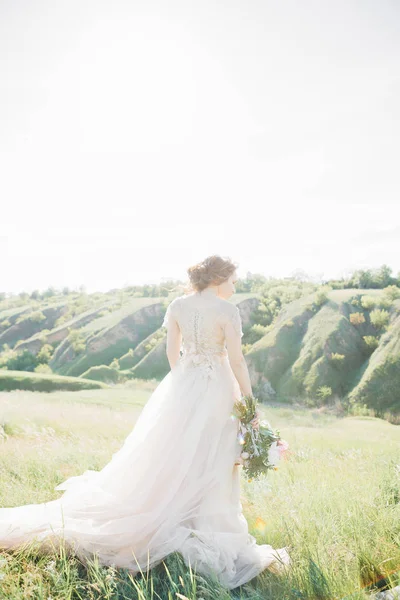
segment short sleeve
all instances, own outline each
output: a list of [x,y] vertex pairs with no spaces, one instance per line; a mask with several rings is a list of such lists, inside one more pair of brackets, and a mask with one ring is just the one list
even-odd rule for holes
[[240,337],[243,337],[242,322],[239,310],[236,305],[231,305],[226,323],[229,322],[232,324],[235,330]]
[[168,329],[168,324],[169,326],[171,316],[176,317],[177,307],[179,299],[180,298],[175,298],[175,299],[171,301],[167,308],[163,321],[162,326],[163,327]]

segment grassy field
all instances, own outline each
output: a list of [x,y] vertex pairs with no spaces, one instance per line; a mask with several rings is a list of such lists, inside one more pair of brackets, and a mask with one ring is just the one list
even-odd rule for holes
[[[0,598],[57,600],[74,599],[195,599],[214,600],[218,598],[284,599],[313,598],[358,599],[371,597],[367,587],[386,577],[393,585],[399,583],[400,553],[400,428],[383,420],[369,417],[340,418],[320,409],[262,407],[262,413],[290,444],[290,453],[276,471],[270,473],[267,480],[249,481],[242,475],[242,505],[251,532],[259,543],[270,543],[275,547],[292,546],[293,569],[284,578],[266,571],[249,583],[229,593],[187,568],[178,553],[168,556],[165,561],[147,573],[134,577],[125,571],[100,566],[94,561],[84,565],[76,558],[67,555],[62,547],[54,556],[40,555],[32,549],[21,552],[0,552]],[[90,469],[101,469],[121,445],[157,382],[132,381],[127,385],[106,390],[60,391],[45,394],[21,391],[0,394],[0,506],[10,506],[47,501],[61,496],[53,487],[68,477]]]

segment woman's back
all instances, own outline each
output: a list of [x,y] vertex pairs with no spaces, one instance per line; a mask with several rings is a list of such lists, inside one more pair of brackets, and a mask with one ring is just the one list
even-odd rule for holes
[[227,355],[226,346],[226,326],[231,323],[239,338],[243,335],[239,310],[236,306],[228,301],[213,294],[195,293],[177,297],[169,305],[162,324],[166,328],[172,315],[177,322],[182,334],[182,349],[185,355],[189,353],[202,354]]

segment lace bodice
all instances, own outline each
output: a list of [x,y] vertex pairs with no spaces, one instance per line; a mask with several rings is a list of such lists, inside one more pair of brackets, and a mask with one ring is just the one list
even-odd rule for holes
[[243,337],[241,317],[238,308],[230,302],[216,296],[204,296],[195,293],[176,297],[167,307],[162,326],[168,328],[171,318],[175,319],[178,324],[182,334],[182,341],[181,348],[182,354],[181,361],[194,366],[203,366],[210,374],[213,369],[213,365],[227,357],[227,351],[225,341],[225,327],[228,322],[232,324],[238,336]]

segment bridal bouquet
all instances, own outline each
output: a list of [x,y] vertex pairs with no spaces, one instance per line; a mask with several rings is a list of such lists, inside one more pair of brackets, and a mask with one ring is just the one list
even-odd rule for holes
[[266,473],[270,468],[277,469],[277,464],[282,456],[289,446],[287,442],[281,439],[279,429],[273,430],[270,424],[266,419],[259,422],[259,413],[257,408],[258,400],[250,394],[242,397],[240,401],[235,402],[234,407],[233,415],[240,420],[240,426],[238,434],[239,443],[242,447],[239,464],[243,464],[244,471],[249,478],[258,477],[261,473]]

